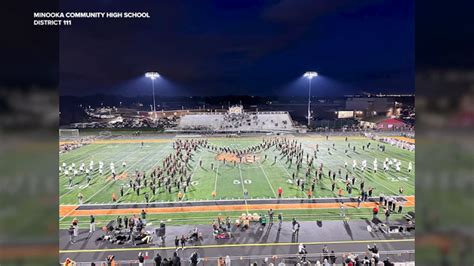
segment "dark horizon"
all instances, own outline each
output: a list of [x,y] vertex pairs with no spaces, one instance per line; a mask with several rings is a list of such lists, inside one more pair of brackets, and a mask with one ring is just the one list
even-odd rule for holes
[[[134,96],[142,94],[151,95],[151,81],[143,76],[146,71],[157,71],[164,77],[156,80],[156,94],[166,96],[218,96],[230,94],[264,96],[307,96],[307,81],[301,77],[305,71],[316,71],[321,75],[313,80],[312,93],[317,96],[333,96],[366,92],[379,93],[414,93],[414,2],[393,0],[365,0],[356,2],[344,0],[304,1],[228,1],[222,2],[204,1],[197,5],[187,2],[165,2],[141,0],[132,2],[120,1],[99,1],[90,3],[87,11],[150,11],[151,20],[125,20],[75,21],[73,26],[61,28],[60,41],[60,95],[94,95],[98,93]],[[83,5],[76,1],[68,0],[61,2],[62,11],[83,10]]]

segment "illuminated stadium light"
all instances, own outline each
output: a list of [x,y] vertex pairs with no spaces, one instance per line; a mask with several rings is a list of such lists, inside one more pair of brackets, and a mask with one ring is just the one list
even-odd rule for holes
[[318,73],[313,71],[307,71],[309,72],[305,72],[303,76],[309,79],[311,79],[318,76]]
[[159,77],[160,77],[159,73],[155,72],[146,72],[145,75],[145,77],[149,78],[153,80]]
[[145,75],[145,77],[150,78],[152,80],[152,84],[153,102],[153,113],[155,120],[156,118],[156,105],[155,101],[154,84],[154,80],[161,76],[156,72],[146,72]]
[[311,102],[311,82],[312,78],[317,77],[318,75],[318,73],[313,71],[308,71],[304,73],[303,77],[307,78],[309,82],[308,95],[308,106],[307,125],[309,128],[311,116],[310,106]]

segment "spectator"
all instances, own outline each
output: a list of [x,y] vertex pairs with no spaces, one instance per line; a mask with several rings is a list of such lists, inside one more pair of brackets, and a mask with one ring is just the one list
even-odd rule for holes
[[115,256],[114,255],[110,255],[108,256],[107,257],[107,266],[116,266],[115,260]]
[[69,258],[66,258],[65,262],[64,263],[65,266],[72,266],[76,263]]
[[377,216],[379,209],[377,207],[377,206],[373,208],[373,218],[374,220]]
[[324,245],[322,251],[323,255],[323,259],[328,260],[329,260],[329,254],[328,256],[329,251],[327,245]]
[[330,263],[333,265],[337,264],[336,263],[336,257],[333,249],[331,252],[330,259]]
[[383,261],[383,265],[386,266],[394,266],[395,264],[390,261],[389,257],[388,257]]
[[385,212],[386,223],[390,222],[389,221],[390,213],[391,212],[389,208],[387,208]]
[[181,249],[183,250],[185,249],[186,239],[185,235],[182,235],[180,240],[181,244]]
[[196,266],[198,264],[199,260],[199,256],[197,252],[198,251],[194,251],[191,256],[190,259],[191,266]]
[[225,266],[231,266],[231,260],[229,255],[227,255],[225,259]]
[[141,214],[141,220],[142,220],[145,225],[146,223],[146,218],[147,212],[146,214],[145,210],[142,209]]
[[220,266],[225,266],[225,262],[223,258],[221,257],[219,257],[217,261],[217,265]]
[[154,258],[155,266],[161,266],[162,258],[159,253],[156,253],[156,254]]
[[378,263],[379,259],[379,251],[375,243],[374,246],[371,248],[368,244],[368,250],[372,253],[372,257],[375,261],[375,263]]
[[95,218],[93,215],[90,215],[90,228],[88,238],[93,234],[93,231],[94,233],[96,229]]
[[68,230],[68,231],[70,238],[70,243],[74,243],[74,226],[71,224]]
[[181,264],[181,259],[178,257],[177,252],[174,252],[173,257],[171,260],[172,265],[175,266],[180,266]]
[[164,258],[162,262],[161,266],[171,266],[172,265],[170,260],[168,258]]
[[174,240],[176,251],[179,249],[179,240],[178,236],[175,236],[175,240]]
[[282,196],[283,190],[280,186],[277,191],[278,193],[278,198],[281,198]]
[[139,266],[144,266],[144,257],[142,253],[141,252],[138,254],[138,258]]

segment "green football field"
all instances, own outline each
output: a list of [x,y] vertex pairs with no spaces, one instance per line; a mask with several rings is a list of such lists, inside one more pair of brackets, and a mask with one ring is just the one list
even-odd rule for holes
[[[149,193],[151,202],[177,201],[177,191],[175,187],[171,194],[162,190],[154,196],[149,187],[140,190],[140,195],[135,194],[128,185],[136,170],[145,172],[148,177],[153,167],[160,166],[167,155],[174,152],[172,146],[174,139],[155,136],[143,138],[144,144],[142,148],[140,141],[123,139],[115,143],[91,144],[60,155],[60,165],[75,163],[77,168],[83,162],[88,168],[90,160],[95,161],[91,184],[87,186],[86,173],[80,174],[73,178],[72,186],[68,187],[68,177],[60,172],[60,205],[78,204],[77,194],[81,193],[84,197],[84,204],[112,203],[112,193],[117,195],[119,203],[132,203],[145,202],[144,194]],[[347,143],[344,137],[331,136],[327,141],[325,137],[306,137],[288,137],[301,142],[305,151],[312,155],[317,143],[319,147],[318,157],[313,168],[323,163],[323,179],[316,188],[313,198],[335,197],[338,189],[331,191],[331,179],[327,177],[328,170],[337,171],[341,169],[343,179],[348,170],[350,176],[357,176],[357,181],[354,187],[353,195],[359,195],[359,182],[363,176],[365,180],[365,188],[373,187],[375,197],[382,193],[389,195],[399,195],[399,188],[403,187],[404,195],[414,195],[415,175],[414,152],[409,151],[387,145],[385,152],[378,151],[376,141],[359,136],[349,137]],[[276,198],[278,186],[283,188],[283,198],[305,198],[305,192],[301,191],[292,181],[292,173],[304,178],[307,167],[306,163],[298,172],[295,166],[286,162],[274,147],[256,154],[258,161],[251,163],[234,164],[217,160],[215,154],[201,147],[195,154],[191,163],[192,185],[185,195],[185,200],[211,200],[213,191],[217,192],[215,199],[236,199],[243,198],[243,191],[247,190],[250,198]],[[243,137],[239,138],[209,138],[209,144],[240,149],[261,143],[263,137]],[[392,169],[384,174],[382,167],[385,158],[401,160],[402,164],[400,173]],[[367,168],[363,173],[360,169],[352,170],[352,160],[356,160],[359,168],[362,160],[367,160]],[[112,161],[115,165],[116,171],[121,178],[115,181],[112,180],[109,165]],[[97,169],[99,160],[104,163],[104,173],[100,176]],[[378,159],[378,173],[371,171],[374,158]],[[355,152],[351,149],[345,154],[348,142],[357,148]],[[345,188],[344,180],[336,178],[338,187]],[[413,162],[413,170],[410,174],[407,169],[409,161]],[[362,150],[362,146],[372,141],[370,149]],[[123,184],[126,194],[120,198],[120,188]],[[126,167],[122,167],[122,162],[126,162]],[[345,161],[348,165],[346,170],[344,166]],[[202,168],[198,165],[202,159]],[[215,166],[211,171],[211,164]]]

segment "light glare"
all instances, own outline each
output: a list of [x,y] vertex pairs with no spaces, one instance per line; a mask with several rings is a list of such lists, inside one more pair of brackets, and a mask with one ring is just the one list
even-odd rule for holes
[[146,72],[145,75],[145,77],[149,78],[153,80],[159,77],[160,77],[159,73],[155,72]]
[[313,71],[309,71],[304,73],[304,77],[311,79],[314,77],[317,77],[318,75],[318,73]]

